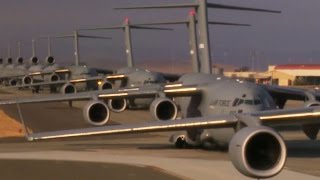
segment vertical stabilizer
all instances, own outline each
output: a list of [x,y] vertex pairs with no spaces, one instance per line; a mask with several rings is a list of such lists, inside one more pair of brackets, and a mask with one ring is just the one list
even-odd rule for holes
[[74,43],[75,51],[74,56],[75,54],[75,65],[78,66],[79,66],[80,62],[79,47],[79,43],[78,39],[79,41],[78,32],[76,31],[74,31]]
[[127,57],[127,66],[130,67],[134,67],[133,53],[132,46],[132,40],[131,33],[130,22],[128,18],[126,18],[124,24],[125,41],[125,46]]

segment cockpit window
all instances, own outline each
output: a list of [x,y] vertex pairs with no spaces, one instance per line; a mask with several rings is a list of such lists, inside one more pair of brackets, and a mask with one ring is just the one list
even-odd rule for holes
[[237,105],[238,106],[239,106],[244,103],[244,100],[242,99],[240,99]]
[[258,105],[262,104],[262,101],[259,99],[242,99],[236,98],[234,101],[232,106],[240,106],[242,104],[250,105],[250,106],[254,105]]
[[144,84],[155,84],[160,83],[156,80],[146,80],[145,79]]
[[255,99],[254,101],[254,105],[258,105],[262,104],[261,100],[259,99]]
[[244,103],[248,105],[254,105],[254,101],[252,100],[245,100]]
[[232,105],[233,107],[237,106],[237,104],[239,100],[239,98],[236,98],[233,103]]

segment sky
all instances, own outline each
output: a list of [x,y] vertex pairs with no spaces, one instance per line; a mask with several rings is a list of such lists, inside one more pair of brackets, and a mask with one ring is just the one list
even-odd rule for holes
[[[209,19],[213,21],[221,21],[252,24],[252,27],[234,27],[210,26],[210,37],[212,57],[212,63],[229,64],[237,66],[247,66],[255,70],[264,70],[270,64],[307,63],[320,63],[320,40],[319,35],[320,29],[319,14],[320,1],[316,0],[208,0],[208,2],[280,10],[282,14],[276,14],[209,9]],[[30,0],[26,1],[16,0],[2,0],[0,8],[0,57],[7,57],[7,47],[9,42],[11,46],[12,57],[17,57],[17,42],[22,41],[22,56],[26,59],[31,58],[31,39],[42,36],[71,34],[73,30],[80,28],[100,27],[121,25],[127,16],[132,23],[143,23],[186,19],[190,9],[168,10],[114,10],[113,8],[126,6],[192,2],[192,0],[81,0],[54,1],[50,0]],[[137,66],[150,66],[150,69],[165,65],[169,72],[182,67],[190,67],[190,59],[188,45],[188,36],[186,26],[171,26],[175,31],[164,31],[132,30],[134,55]],[[90,34],[101,35],[111,37],[113,40],[96,40],[80,39],[80,49],[81,61],[89,65],[111,68],[125,65],[126,60],[124,46],[124,39],[122,31],[110,31],[90,32]],[[52,42],[52,52],[60,64],[73,64],[73,43],[71,39],[57,39]],[[46,40],[39,40],[36,44],[38,56],[42,59],[46,58],[47,50]]]

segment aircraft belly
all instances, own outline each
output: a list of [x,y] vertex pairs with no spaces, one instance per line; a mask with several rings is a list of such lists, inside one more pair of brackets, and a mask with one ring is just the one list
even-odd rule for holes
[[135,99],[131,99],[127,100],[129,101],[129,106],[132,108],[149,108],[154,99],[155,98],[133,98]]

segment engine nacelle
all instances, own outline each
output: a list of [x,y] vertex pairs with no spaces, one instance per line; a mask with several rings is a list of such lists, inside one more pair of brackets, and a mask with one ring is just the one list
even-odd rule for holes
[[125,99],[109,99],[108,102],[108,107],[114,112],[118,113],[122,112],[126,109],[127,105],[127,100]]
[[34,65],[40,64],[39,63],[39,59],[35,56],[30,58],[30,63]]
[[13,79],[9,80],[9,85],[12,86],[17,86],[18,85],[18,81],[16,79]]
[[31,76],[27,75],[23,77],[22,80],[23,84],[29,85],[33,83],[33,78]]
[[232,162],[236,169],[246,176],[259,179],[260,178],[269,178],[274,176],[281,172],[285,164],[287,154],[286,150],[286,146],[283,139],[277,132],[270,128],[263,126],[257,126],[253,127],[246,127],[242,129],[234,135],[229,145],[229,153]]
[[18,57],[20,58],[17,58],[17,63],[21,65],[24,63],[24,59],[22,57]]
[[7,57],[7,63],[9,64],[13,64],[13,60],[10,56],[8,59]]
[[64,84],[61,88],[61,94],[72,94],[77,92],[76,88],[73,84],[69,83]]
[[113,84],[111,82],[107,81],[102,81],[104,82],[99,83],[99,90],[102,90],[113,89]]
[[159,121],[163,121],[172,120],[176,119],[178,113],[178,109],[176,105],[171,99],[167,98],[156,98],[152,103],[150,107],[150,111],[154,118]]
[[320,102],[316,101],[308,101],[306,102],[305,102],[304,106],[307,107],[320,106]]
[[61,80],[60,76],[58,74],[54,73],[52,74],[51,74],[49,78],[51,82],[53,82]]
[[85,121],[92,125],[96,126],[100,126],[104,125],[109,121],[110,113],[109,109],[105,103],[101,101],[94,100],[88,102],[83,109],[83,114]]
[[54,65],[55,63],[55,58],[52,56],[48,56],[46,59],[46,64],[50,65]]

